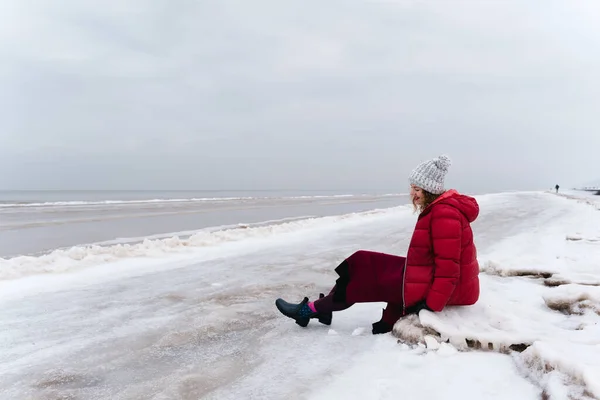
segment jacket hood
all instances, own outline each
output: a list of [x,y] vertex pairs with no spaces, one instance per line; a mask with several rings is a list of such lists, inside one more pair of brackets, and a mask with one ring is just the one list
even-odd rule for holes
[[478,216],[479,212],[479,206],[475,198],[465,195],[461,194],[455,190],[452,189],[445,192],[432,203],[432,207],[435,204],[446,204],[456,208],[463,214],[470,223],[476,220]]

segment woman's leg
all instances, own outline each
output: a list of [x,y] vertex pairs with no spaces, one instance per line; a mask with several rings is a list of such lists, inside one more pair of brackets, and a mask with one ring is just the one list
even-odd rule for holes
[[334,301],[334,297],[336,286],[334,286],[328,295],[317,300],[312,303],[313,304],[309,303],[309,306],[313,305],[316,312],[323,314],[339,311],[345,310],[353,305],[353,303],[339,302]]
[[297,304],[289,303],[282,299],[277,299],[275,304],[281,313],[295,320],[297,324],[304,327],[308,325],[309,320],[316,317],[322,323],[326,325],[330,325],[332,321],[332,311],[340,311],[349,308],[353,304],[338,301],[334,301],[336,287],[335,285],[327,296],[320,294],[319,299],[311,303],[306,296],[302,302]]
[[[350,307],[355,303],[384,302],[394,304],[401,303],[402,274],[405,264],[405,258],[388,254],[359,250],[341,262],[335,269],[339,276],[335,285],[327,296],[323,296],[311,303],[307,297],[300,303],[289,303],[280,298],[274,303],[281,313],[295,320],[297,324],[304,327],[308,325],[310,319],[318,318],[320,322],[327,325],[331,324],[332,312],[344,310]],[[389,307],[395,309],[398,307]]]

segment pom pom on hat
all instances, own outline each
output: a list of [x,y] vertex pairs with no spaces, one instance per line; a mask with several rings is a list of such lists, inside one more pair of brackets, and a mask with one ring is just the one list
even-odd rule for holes
[[444,184],[445,176],[452,163],[450,158],[446,155],[441,155],[438,157],[424,162],[418,165],[411,173],[409,177],[409,182],[433,194],[440,194],[445,191]]
[[433,161],[438,168],[442,170],[447,172],[449,168],[452,164],[451,159],[446,155],[440,155],[440,156],[434,159],[433,160]]

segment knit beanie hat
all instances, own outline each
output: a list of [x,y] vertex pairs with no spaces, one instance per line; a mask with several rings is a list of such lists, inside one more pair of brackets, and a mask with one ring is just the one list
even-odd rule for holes
[[424,162],[418,165],[410,174],[409,179],[410,184],[415,185],[433,194],[440,194],[444,192],[444,179],[447,172],[451,165],[451,161],[449,157],[445,155],[441,155],[438,157]]

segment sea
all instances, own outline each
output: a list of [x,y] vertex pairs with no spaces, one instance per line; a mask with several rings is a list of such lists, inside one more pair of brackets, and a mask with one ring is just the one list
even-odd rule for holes
[[266,190],[246,191],[241,190],[219,191],[0,191],[0,259],[7,260],[22,256],[37,257],[60,250],[98,246],[132,245],[149,240],[158,240],[175,237],[185,239],[199,233],[216,232],[233,229],[278,225],[296,221],[383,209],[408,204],[409,198],[406,193],[392,193],[368,191],[316,191],[312,190],[281,191]]

